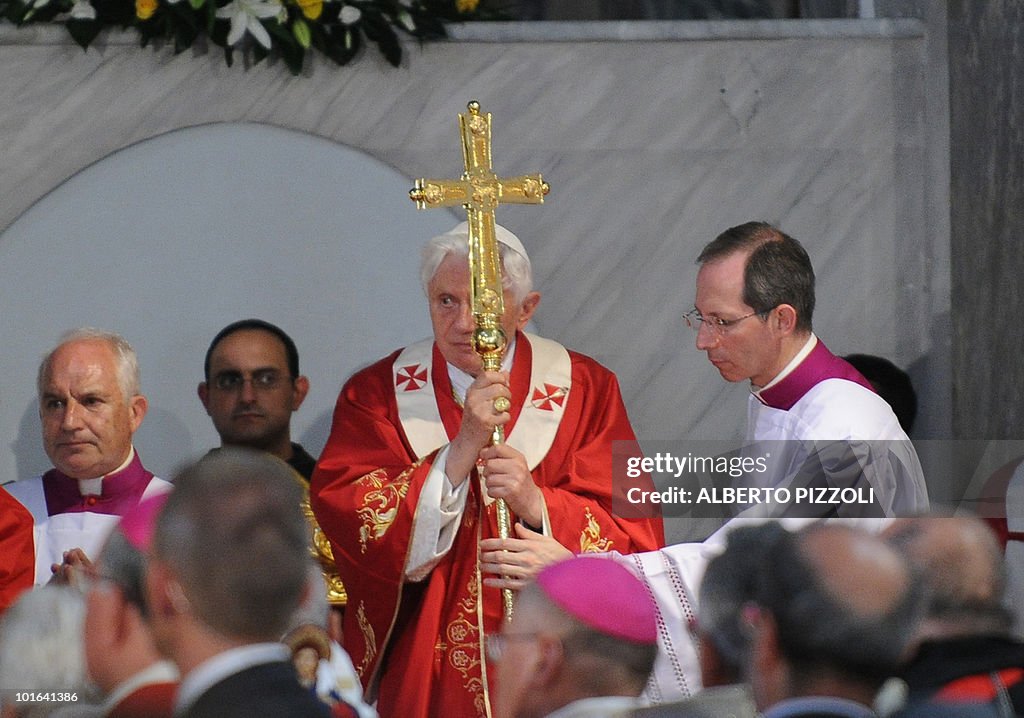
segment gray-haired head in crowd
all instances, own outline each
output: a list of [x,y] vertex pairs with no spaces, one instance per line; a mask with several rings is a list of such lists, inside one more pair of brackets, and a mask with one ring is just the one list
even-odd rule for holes
[[[80,591],[72,586],[51,584],[25,592],[5,614],[0,622],[0,689],[30,691],[44,696],[51,693],[75,694],[78,705],[88,703],[83,636],[84,601]],[[13,701],[15,694],[4,692],[0,712],[20,718],[34,718],[47,715],[69,701],[55,702]]]
[[1013,625],[1013,615],[1004,605],[1006,577],[1004,560],[993,530],[979,518],[971,516],[950,517],[929,516],[898,519],[885,529],[883,537],[907,558],[927,593],[926,610],[918,630],[919,639],[929,639],[976,635],[1008,635]]

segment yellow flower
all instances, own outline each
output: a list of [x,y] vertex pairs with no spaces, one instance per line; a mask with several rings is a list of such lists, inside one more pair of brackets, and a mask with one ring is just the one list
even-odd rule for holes
[[479,0],[456,0],[456,8],[459,13],[470,13],[475,11],[479,4]]
[[303,14],[307,19],[314,20],[318,19],[322,13],[323,5],[323,0],[296,0],[296,3],[301,10]]
[[135,0],[136,15],[141,20],[145,21],[152,17],[158,6],[157,0]]

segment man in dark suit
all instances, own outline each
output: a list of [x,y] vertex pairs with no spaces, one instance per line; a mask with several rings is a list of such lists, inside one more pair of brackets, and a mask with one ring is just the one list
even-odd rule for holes
[[308,566],[308,528],[300,511],[300,488],[285,464],[264,454],[225,448],[189,467],[174,480],[175,488],[157,522],[147,582],[147,593],[154,632],[161,649],[178,665],[182,677],[174,715],[196,718],[270,716],[277,718],[328,717],[329,709],[299,684],[286,647],[278,642],[300,601],[305,586]]

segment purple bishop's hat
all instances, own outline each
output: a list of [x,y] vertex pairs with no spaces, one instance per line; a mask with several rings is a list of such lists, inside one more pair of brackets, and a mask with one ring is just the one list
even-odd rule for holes
[[613,559],[581,556],[548,566],[537,575],[536,582],[548,599],[578,621],[602,633],[626,640],[644,644],[654,644],[657,640],[656,614],[653,599],[639,579],[628,569]]
[[119,526],[120,530],[131,545],[137,550],[143,553],[147,552],[150,546],[154,532],[157,518],[171,492],[167,491],[154,496],[146,497],[122,517]]

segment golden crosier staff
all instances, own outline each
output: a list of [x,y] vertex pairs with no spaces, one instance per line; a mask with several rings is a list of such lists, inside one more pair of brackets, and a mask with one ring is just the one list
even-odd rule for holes
[[[474,350],[480,355],[484,371],[499,371],[508,339],[500,324],[504,309],[500,254],[497,246],[494,212],[498,204],[541,204],[551,188],[539,174],[500,180],[493,171],[491,159],[491,114],[481,114],[479,102],[470,101],[466,114],[459,114],[465,172],[459,180],[418,179],[409,194],[419,209],[460,205],[466,209],[469,231],[470,298],[476,326],[473,337]],[[498,499],[496,505],[499,537],[509,538],[511,519],[508,507],[504,499]],[[513,591],[503,588],[502,593],[505,620],[511,620],[513,608]],[[497,397],[494,402],[494,411],[502,413],[512,408],[507,397]],[[498,425],[492,432],[491,443],[497,445],[504,442],[504,428]]]

